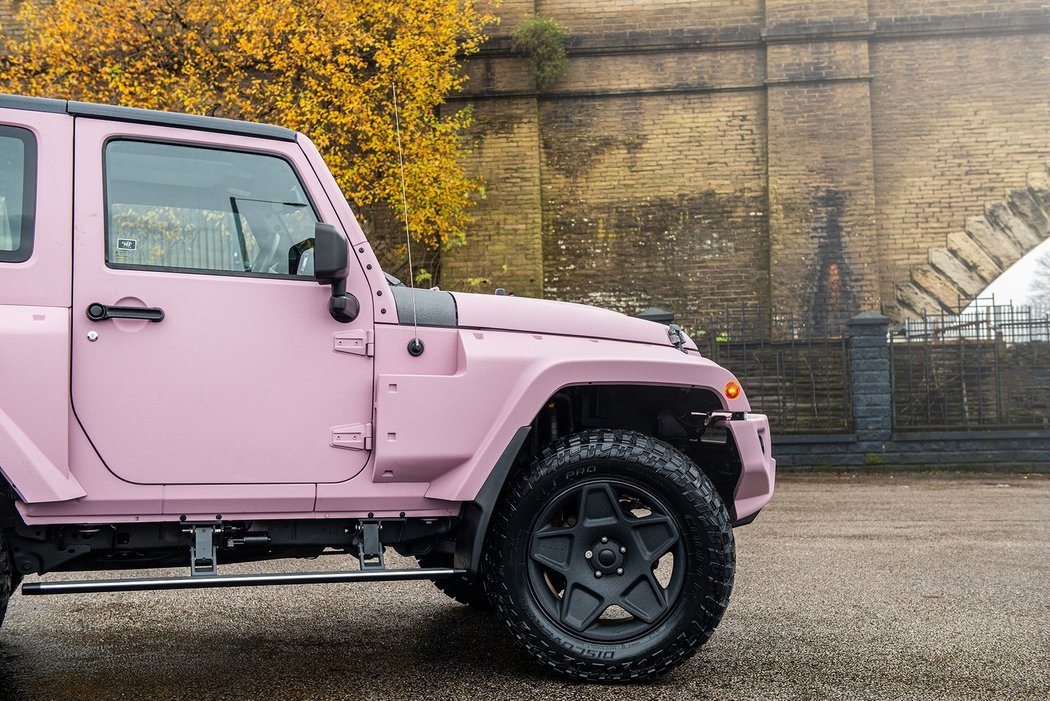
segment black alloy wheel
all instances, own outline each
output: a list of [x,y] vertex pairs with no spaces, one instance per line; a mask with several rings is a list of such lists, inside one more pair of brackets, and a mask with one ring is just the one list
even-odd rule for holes
[[631,431],[593,430],[571,436],[547,449],[531,466],[511,478],[496,509],[485,552],[485,580],[490,599],[515,639],[537,660],[560,673],[580,680],[613,681],[644,679],[665,672],[689,658],[712,634],[726,608],[733,581],[735,550],[728,514],[711,482],[686,456],[660,440]]
[[667,504],[640,485],[620,480],[595,479],[566,487],[550,501],[533,526],[529,552],[529,579],[535,598],[549,618],[569,632],[594,641],[613,642],[642,635],[667,614],[680,593],[685,576],[684,548],[679,524]]

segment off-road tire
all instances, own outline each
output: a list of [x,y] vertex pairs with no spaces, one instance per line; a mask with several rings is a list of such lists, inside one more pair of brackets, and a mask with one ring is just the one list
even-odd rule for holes
[[[492,609],[480,578],[469,580],[464,577],[451,577],[432,581],[436,588],[457,602],[478,611],[486,611]],[[420,568],[447,568],[452,567],[452,556],[438,553],[433,553],[417,557]]]
[[[494,513],[491,532],[486,540],[483,577],[493,606],[515,639],[535,660],[574,680],[613,682],[645,679],[669,671],[689,658],[713,633],[727,606],[734,579],[735,545],[726,508],[710,481],[688,457],[660,440],[636,432],[604,429],[575,434],[546,449],[530,467],[512,476]],[[651,533],[657,520],[673,539],[672,528],[679,528],[672,570],[685,567],[668,585],[653,585],[648,622],[633,614],[633,621],[603,620],[613,609],[610,607],[590,624],[584,622],[606,604],[602,581],[624,605],[635,601],[635,592],[649,587],[646,567],[655,574],[642,529]],[[604,580],[589,581],[576,574],[578,564],[594,567],[600,554],[608,561],[599,567],[618,567],[601,534],[594,547],[589,544],[595,534],[610,533],[617,552],[623,552],[623,570],[606,570]],[[565,562],[559,564],[567,574],[560,595],[546,574],[546,592],[532,572],[566,551]],[[579,520],[545,521],[550,510],[579,493]],[[575,618],[586,630],[571,629],[577,596],[599,602],[588,616]],[[654,506],[647,517],[644,509],[634,509],[631,494],[647,495]],[[604,493],[609,517],[591,518]],[[567,540],[554,529],[566,528]],[[662,598],[654,586],[665,586]]]
[[9,551],[6,543],[6,539],[0,532],[0,624],[1,626],[5,618],[10,597],[20,581],[21,577],[15,574],[13,569]]

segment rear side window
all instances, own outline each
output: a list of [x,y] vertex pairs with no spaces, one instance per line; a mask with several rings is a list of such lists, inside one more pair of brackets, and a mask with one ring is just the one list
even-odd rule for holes
[[105,146],[107,233],[106,261],[110,266],[240,275],[312,276],[313,232],[317,217],[290,162],[276,156],[191,146],[115,139]]
[[23,262],[29,259],[32,251],[34,222],[36,183],[36,143],[31,131],[15,127],[0,126],[0,262]]

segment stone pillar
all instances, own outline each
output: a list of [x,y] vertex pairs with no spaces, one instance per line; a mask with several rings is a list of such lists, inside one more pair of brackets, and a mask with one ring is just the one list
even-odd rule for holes
[[770,208],[771,302],[780,313],[792,313],[813,334],[836,334],[844,332],[848,321],[859,309],[880,309],[877,257],[868,39],[874,28],[869,21],[867,0],[820,0],[803,4],[789,0],[767,0],[764,39],[766,46],[766,79],[768,94],[768,175]]
[[892,436],[892,403],[890,358],[887,334],[889,318],[874,312],[863,312],[853,317],[849,322],[850,341],[851,383],[853,402],[853,420],[857,441],[856,450],[865,454],[867,463],[876,464],[880,462],[879,455],[884,452]]

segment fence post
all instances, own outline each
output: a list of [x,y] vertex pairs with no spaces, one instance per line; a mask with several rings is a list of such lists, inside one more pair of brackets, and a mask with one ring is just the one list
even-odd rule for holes
[[892,438],[892,416],[893,408],[891,386],[890,352],[887,336],[889,318],[874,312],[861,312],[849,321],[850,339],[851,382],[854,430],[858,441],[857,449],[863,453],[865,464],[880,464],[888,443]]

